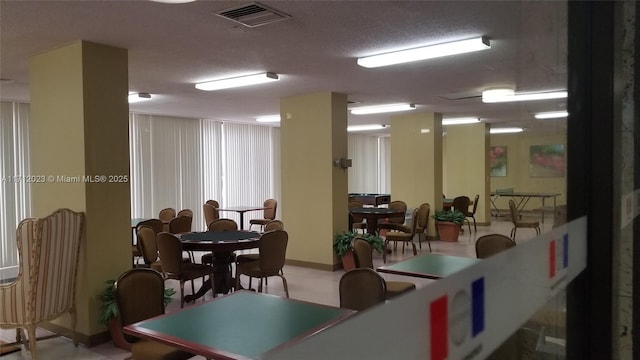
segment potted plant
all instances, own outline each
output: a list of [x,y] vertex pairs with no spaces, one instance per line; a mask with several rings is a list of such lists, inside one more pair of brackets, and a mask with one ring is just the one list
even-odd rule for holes
[[[101,306],[102,312],[99,318],[99,322],[102,324],[107,325],[114,345],[127,351],[131,351],[131,344],[126,339],[122,331],[122,325],[118,313],[118,308],[113,289],[114,287],[115,280],[108,280],[105,282],[107,285],[97,298],[101,301]],[[164,293],[164,298],[165,306],[169,304],[173,300],[172,296],[176,293],[173,288],[165,288]]]
[[384,240],[379,235],[365,233],[364,235],[354,231],[344,231],[335,235],[334,239],[333,248],[337,255],[341,257],[344,270],[347,271],[355,268],[355,260],[352,249],[353,240],[357,237],[365,239],[375,251],[382,252]]
[[456,210],[437,210],[433,216],[436,221],[436,225],[441,241],[451,241],[453,242],[458,240],[460,229],[465,219],[465,215]]

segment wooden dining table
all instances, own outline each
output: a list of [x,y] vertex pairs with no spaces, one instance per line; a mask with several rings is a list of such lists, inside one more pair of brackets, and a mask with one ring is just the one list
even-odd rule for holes
[[229,207],[219,208],[216,210],[221,211],[226,211],[237,212],[239,215],[239,224],[240,230],[244,230],[244,215],[246,212],[253,211],[259,211],[268,209],[268,207],[260,206],[232,206],[234,207]]
[[[382,207],[355,207],[353,208],[349,208],[349,212],[354,215],[359,215],[366,219],[367,229],[367,233],[371,234],[375,234],[377,230],[378,219],[396,218],[400,217],[404,218],[406,213],[404,210]],[[349,226],[351,227],[351,223]]]
[[478,263],[480,259],[440,254],[429,253],[429,254],[420,255],[389,265],[376,268],[378,272],[409,276],[432,279],[438,279],[452,274],[458,271]]
[[[221,293],[227,293],[234,287],[235,282],[229,269],[232,262],[232,251],[257,248],[259,244],[261,233],[257,232],[238,230],[240,231],[216,231],[196,232],[180,234],[178,236],[182,242],[183,249],[187,251],[203,251],[212,252],[213,260],[213,265],[215,269],[214,277],[216,292]],[[202,297],[211,287],[210,281],[204,281],[200,289],[194,294],[185,296],[185,301],[190,302]]]
[[238,291],[231,294],[203,303],[187,307],[176,312],[159,316],[126,326],[123,330],[127,334],[165,344],[193,354],[212,359],[259,359],[268,354],[300,342],[342,321],[355,313],[351,310],[260,293],[245,291]]

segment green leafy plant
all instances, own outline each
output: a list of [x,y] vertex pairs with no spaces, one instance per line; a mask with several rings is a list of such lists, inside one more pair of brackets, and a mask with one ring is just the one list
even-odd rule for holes
[[436,221],[451,222],[461,225],[465,219],[465,215],[458,211],[454,210],[449,211],[445,210],[436,210],[433,216]]
[[[100,316],[99,321],[101,324],[108,325],[111,319],[118,317],[118,309],[113,289],[114,287],[115,280],[108,280],[105,282],[107,285],[98,297],[101,302],[101,309],[103,310]],[[175,290],[172,288],[165,288],[164,293],[164,302],[166,307],[173,300],[172,296],[175,294]]]
[[334,250],[338,256],[343,256],[352,248],[353,240],[357,237],[363,238],[365,240],[370,244],[372,248],[378,252],[382,252],[384,240],[378,235],[365,233],[366,234],[361,234],[357,232],[351,231],[345,231],[339,233],[335,235],[334,240],[333,246]]

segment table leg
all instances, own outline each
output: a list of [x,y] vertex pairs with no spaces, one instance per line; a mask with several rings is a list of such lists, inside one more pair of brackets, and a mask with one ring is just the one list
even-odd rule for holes
[[[234,283],[231,272],[229,270],[231,262],[231,253],[227,252],[213,252],[214,281],[216,288],[216,293],[227,294],[233,287]],[[211,283],[209,278],[207,278],[195,294],[189,295],[185,295],[185,302],[192,302],[205,295],[211,288]]]
[[542,216],[541,223],[544,224],[544,220],[545,216],[544,218],[545,206],[545,198],[544,196],[540,199],[542,199],[542,212],[541,210]]
[[370,234],[375,234],[377,230],[377,218],[373,217],[369,217],[371,218],[367,218],[367,233]]
[[240,211],[242,212],[239,212],[239,226],[240,230],[244,230],[244,212]]

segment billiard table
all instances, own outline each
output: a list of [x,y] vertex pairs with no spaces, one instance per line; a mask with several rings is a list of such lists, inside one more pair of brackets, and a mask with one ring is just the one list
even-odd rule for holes
[[353,200],[361,202],[364,205],[372,205],[378,207],[379,205],[388,204],[390,203],[390,194],[385,194],[363,193],[349,193],[349,200]]

